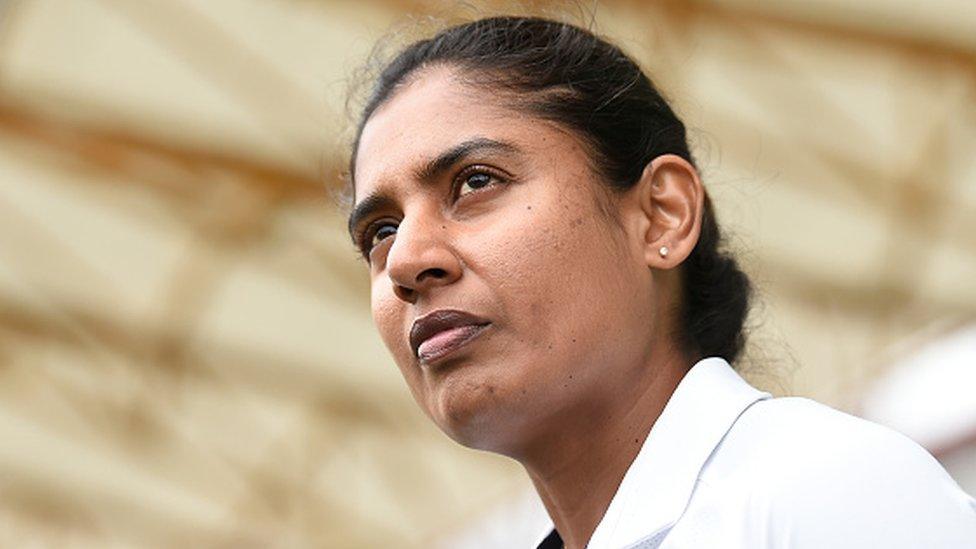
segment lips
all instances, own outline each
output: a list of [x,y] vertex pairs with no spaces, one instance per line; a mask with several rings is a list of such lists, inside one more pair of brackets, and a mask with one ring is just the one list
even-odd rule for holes
[[425,363],[429,363],[449,354],[474,339],[483,332],[490,322],[484,319],[463,311],[455,310],[437,310],[415,320],[411,329],[409,337],[411,347],[415,356]]

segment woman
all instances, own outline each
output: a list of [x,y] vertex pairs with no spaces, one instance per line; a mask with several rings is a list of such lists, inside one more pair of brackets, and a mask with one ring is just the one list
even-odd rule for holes
[[349,229],[370,268],[373,319],[419,405],[444,432],[463,445],[509,456],[523,464],[554,523],[538,547],[976,547],[975,504],[924,450],[898,434],[804,399],[774,398],[749,386],[731,367],[742,350],[750,284],[733,259],[721,249],[715,215],[688,148],[683,125],[637,65],[618,48],[577,27],[537,18],[497,17],[457,26],[405,48],[381,73],[362,114],[350,162],[353,204]]

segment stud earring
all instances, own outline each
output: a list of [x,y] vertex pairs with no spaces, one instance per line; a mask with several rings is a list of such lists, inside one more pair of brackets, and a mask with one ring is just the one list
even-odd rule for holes
[[659,254],[662,258],[666,258],[669,252],[669,251],[668,247],[664,246],[662,246],[659,250]]

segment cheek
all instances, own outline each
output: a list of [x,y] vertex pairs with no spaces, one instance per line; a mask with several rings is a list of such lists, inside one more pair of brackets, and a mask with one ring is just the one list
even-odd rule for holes
[[594,316],[604,316],[624,299],[632,299],[627,294],[628,289],[633,290],[633,271],[616,234],[591,204],[568,198],[558,198],[548,206],[524,210],[517,224],[509,225],[504,233],[489,237],[492,243],[485,257],[486,265],[496,277],[494,285],[512,312],[512,320],[523,319],[537,328],[533,331],[544,334],[547,327],[558,330],[558,336],[572,339],[574,335],[566,330],[575,324],[592,325]]
[[[565,244],[560,236],[561,228],[544,222],[540,223],[530,213],[517,219],[508,218],[511,222],[499,231],[480,235],[479,240],[491,243],[482,247],[480,266],[498,303],[503,304],[506,322],[517,326],[521,324],[535,324],[546,312],[559,290],[560,272],[564,263]],[[522,336],[529,335],[519,330]]]
[[379,333],[390,351],[395,353],[395,336],[402,313],[394,301],[395,296],[380,282],[374,282],[371,289],[371,310],[374,323]]
[[594,375],[601,364],[622,358],[615,355],[625,346],[640,348],[639,341],[628,340],[645,336],[647,331],[635,331],[633,326],[645,326],[649,302],[644,274],[629,256],[618,230],[602,217],[588,196],[554,198],[547,206],[533,205],[532,210],[524,209],[503,234],[488,235],[491,244],[484,256],[486,271],[490,272],[498,301],[503,304],[513,343],[533,366],[522,374],[527,377],[543,376],[545,382],[579,382],[585,373],[578,370],[593,365]]
[[410,363],[412,356],[412,352],[406,339],[406,334],[404,326],[407,311],[404,303],[395,296],[389,283],[375,282],[371,292],[371,307],[373,320],[379,334],[396,362],[402,369]]
[[426,412],[428,411],[424,405],[424,396],[425,390],[421,372],[415,363],[412,352],[406,338],[405,318],[408,313],[407,308],[403,301],[396,297],[388,281],[386,283],[378,282],[374,283],[371,293],[371,305],[373,320],[382,340],[392,356],[414,398]]

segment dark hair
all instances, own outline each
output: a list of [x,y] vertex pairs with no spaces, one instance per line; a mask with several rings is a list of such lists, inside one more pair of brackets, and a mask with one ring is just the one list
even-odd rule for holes
[[[352,184],[358,144],[363,127],[373,113],[417,70],[439,64],[455,67],[466,84],[507,93],[519,109],[571,129],[589,146],[592,164],[611,189],[624,190],[637,183],[646,165],[658,155],[672,153],[695,165],[687,143],[685,127],[640,67],[616,46],[575,25],[540,18],[504,16],[481,19],[442,30],[433,37],[408,45],[382,70],[366,102],[355,135],[350,162],[350,180]],[[682,265],[682,337],[686,349],[699,357],[720,356],[733,363],[744,347],[743,326],[751,295],[751,284],[732,256],[720,248],[721,236],[710,199],[706,193],[700,238],[691,254]]]

